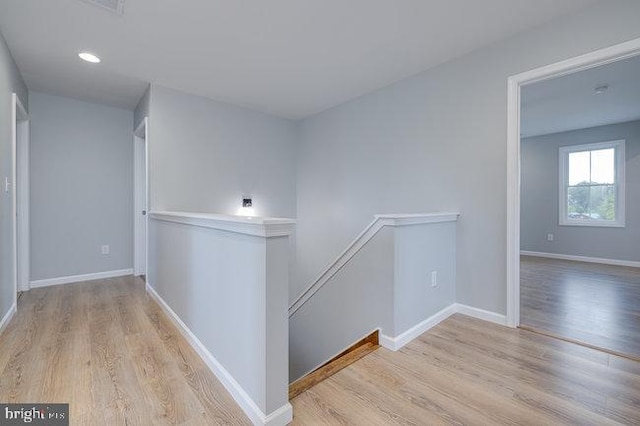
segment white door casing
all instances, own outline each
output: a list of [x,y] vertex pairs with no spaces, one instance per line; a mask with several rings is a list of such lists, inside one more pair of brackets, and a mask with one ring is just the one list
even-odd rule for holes
[[507,133],[507,325],[511,327],[518,327],[520,323],[520,180],[521,175],[520,166],[520,121],[521,105],[520,98],[522,86],[574,73],[640,55],[640,38],[591,52],[580,56],[508,77]]
[[146,275],[147,265],[147,237],[148,209],[149,209],[148,196],[148,118],[145,117],[136,129],[134,133],[134,275],[138,276],[142,275]]
[[12,225],[13,277],[15,302],[17,302],[17,291],[29,291],[30,270],[29,225],[29,118],[27,112],[17,94],[12,93],[12,136],[11,155],[12,162],[11,181],[7,187],[11,192],[12,214],[13,219]]

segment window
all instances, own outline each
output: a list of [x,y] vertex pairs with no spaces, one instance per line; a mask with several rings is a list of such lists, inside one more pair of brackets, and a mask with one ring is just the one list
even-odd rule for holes
[[595,226],[605,226],[624,227],[624,186],[625,140],[619,140],[585,145],[560,147],[560,180],[559,221],[560,225]]

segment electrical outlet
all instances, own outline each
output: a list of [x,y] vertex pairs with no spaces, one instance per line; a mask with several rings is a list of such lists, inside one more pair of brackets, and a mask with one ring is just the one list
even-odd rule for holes
[[102,245],[101,249],[101,253],[104,255],[108,255],[110,252],[110,246],[108,245]]
[[431,287],[437,287],[437,271],[432,271],[431,274]]
[[554,239],[554,234],[550,233],[548,233],[547,236],[547,241],[553,241]]

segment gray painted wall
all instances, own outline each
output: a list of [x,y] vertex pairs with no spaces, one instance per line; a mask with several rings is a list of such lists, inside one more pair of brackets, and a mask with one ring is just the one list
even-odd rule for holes
[[383,333],[393,335],[393,285],[394,263],[394,234],[392,228],[384,227],[332,278],[289,319],[289,381],[294,381],[323,364],[377,328],[381,328]]
[[288,361],[287,342],[288,328],[287,307],[289,238],[285,236],[268,238],[153,219],[150,222],[149,283],[208,350],[236,381],[266,416],[288,403]]
[[[12,177],[12,161],[11,156],[12,134],[12,93],[16,92],[24,106],[28,109],[28,95],[27,88],[6,44],[4,39],[0,33],[0,180],[4,181],[4,177]],[[12,232],[14,220],[12,213],[13,209],[12,202],[12,193],[1,191],[0,196],[0,320],[4,317],[12,305],[14,297],[14,285],[13,281],[14,269],[14,262],[12,242]]]
[[[534,137],[523,139],[521,143],[521,162],[522,166],[521,195],[521,250],[623,260],[640,261],[640,121],[624,123]],[[626,207],[625,212],[626,228],[583,227],[579,226],[559,226],[558,212],[559,200],[559,147],[625,139]],[[547,233],[554,233],[554,241],[547,241]]]
[[[396,337],[455,302],[456,276],[455,260],[456,256],[456,232],[457,222],[422,225],[401,226],[395,228],[394,265],[394,327],[391,337]],[[431,287],[431,274],[434,270],[437,274],[437,287]]]
[[640,2],[633,0],[618,0],[599,3],[582,11],[472,53],[302,121],[300,143],[298,148],[297,209],[297,274],[292,297],[302,292],[366,225],[374,214],[446,211],[462,212],[457,235],[457,302],[503,314],[506,310],[506,134],[507,80],[508,76],[621,42],[640,37]]
[[[133,115],[131,111],[88,103],[71,99],[30,92],[31,120],[31,280],[38,280],[132,268],[133,160]],[[101,245],[110,245],[110,255],[101,255]]]
[[144,118],[149,116],[149,112],[151,99],[150,100],[151,90],[151,85],[145,92],[138,103],[134,111],[134,117],[133,121],[134,125],[134,131],[139,126],[141,122]]
[[151,210],[165,210],[203,212],[225,214],[238,214],[243,194],[253,196],[255,214],[261,216],[295,217],[295,169],[296,127],[294,122],[154,85],[151,89],[150,122],[149,129]]
[[[377,328],[384,335],[395,338],[455,302],[455,258],[456,222],[442,223],[400,226],[385,226],[333,277],[290,317],[289,349],[290,353],[289,377],[292,382],[323,364]],[[437,287],[431,287],[431,271],[438,271]]]

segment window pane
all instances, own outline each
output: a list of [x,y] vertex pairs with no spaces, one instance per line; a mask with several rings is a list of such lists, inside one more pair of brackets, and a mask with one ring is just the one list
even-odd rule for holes
[[601,220],[615,220],[616,215],[615,208],[616,203],[615,200],[615,185],[597,185],[590,187],[590,197],[589,215],[592,219]]
[[590,186],[574,186],[568,188],[567,209],[568,218],[573,219],[585,219],[589,218],[590,204],[589,200],[590,198]]
[[599,226],[607,226],[624,227],[625,195],[620,186],[624,182],[618,182],[618,176],[624,173],[624,154],[625,140],[616,140],[576,146],[559,147],[560,159],[560,216],[559,221],[560,225]]
[[610,220],[612,221],[616,219],[616,214],[615,185],[595,185],[591,186],[583,185],[568,187],[567,208],[567,217],[571,220]]
[[591,151],[591,179],[592,183],[603,184],[611,184],[615,183],[615,149],[612,148],[594,151]]
[[569,185],[575,185],[587,183],[590,183],[590,151],[584,151],[580,152],[573,152],[569,153]]

